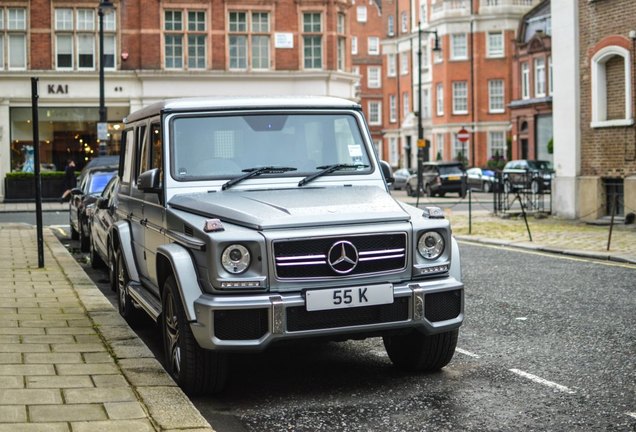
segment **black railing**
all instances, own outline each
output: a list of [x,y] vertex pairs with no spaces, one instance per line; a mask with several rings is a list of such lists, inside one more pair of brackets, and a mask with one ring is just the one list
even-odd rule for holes
[[510,213],[545,213],[550,214],[552,209],[551,180],[546,182],[543,178],[537,178],[531,173],[516,173],[514,178],[505,175],[501,172],[496,172],[493,196],[493,209],[495,214]]

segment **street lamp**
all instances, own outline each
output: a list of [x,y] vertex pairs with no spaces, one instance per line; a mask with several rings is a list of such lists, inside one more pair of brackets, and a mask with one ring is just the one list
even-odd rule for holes
[[114,8],[112,1],[108,0],[100,0],[98,11],[99,21],[99,122],[97,130],[98,139],[100,140],[100,154],[105,153],[105,145],[102,144],[102,141],[107,140],[107,113],[105,105],[104,76],[104,68],[105,64],[104,55],[104,15],[112,12]]
[[429,160],[428,148],[425,153],[425,145],[423,123],[422,100],[422,44],[421,40],[423,32],[424,34],[434,34],[434,44],[433,51],[441,51],[437,30],[422,30],[420,21],[418,24],[418,96],[418,140],[417,144],[418,150],[417,157],[418,163],[417,168],[418,190],[417,196],[419,197],[419,192],[422,186],[422,163]]

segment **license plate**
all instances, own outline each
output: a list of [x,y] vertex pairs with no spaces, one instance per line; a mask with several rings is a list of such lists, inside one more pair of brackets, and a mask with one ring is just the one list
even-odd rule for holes
[[456,181],[461,179],[460,178],[459,176],[450,176],[449,175],[448,180],[452,181]]
[[310,290],[306,292],[306,307],[308,311],[330,310],[334,309],[358,307],[393,303],[393,288],[392,284],[381,284],[379,285],[361,286],[349,288],[340,288],[316,290]]

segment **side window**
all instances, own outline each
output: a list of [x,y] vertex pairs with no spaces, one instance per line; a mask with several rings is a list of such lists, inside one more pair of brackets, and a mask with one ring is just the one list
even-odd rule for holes
[[150,129],[150,169],[157,168],[162,169],[162,143],[161,130],[160,123],[152,123]]
[[130,130],[125,131],[125,137],[124,160],[122,176],[122,184],[130,184],[132,177],[132,167],[135,150],[135,134],[133,129],[128,129]]
[[147,143],[146,136],[146,125],[141,125],[136,130],[137,140],[136,138],[137,160],[138,162],[136,167],[135,180],[140,174],[148,169],[148,163],[146,143]]

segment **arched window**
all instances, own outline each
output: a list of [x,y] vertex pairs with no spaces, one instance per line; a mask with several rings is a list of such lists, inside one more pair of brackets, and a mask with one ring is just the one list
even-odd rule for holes
[[591,128],[633,125],[634,121],[632,115],[631,91],[632,83],[630,70],[631,60],[630,51],[620,46],[610,45],[599,50],[592,58],[591,66],[592,98],[591,102],[592,108],[592,117]]

